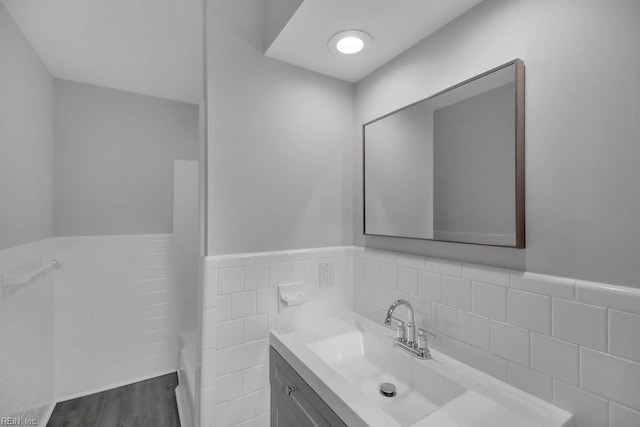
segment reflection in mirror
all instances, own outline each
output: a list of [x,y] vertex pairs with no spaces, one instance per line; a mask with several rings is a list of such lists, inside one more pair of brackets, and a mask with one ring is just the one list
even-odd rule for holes
[[517,60],[428,98],[389,114],[364,125],[365,234],[514,247],[524,247],[523,149],[522,80],[523,63]]
[[433,170],[429,165],[433,165],[433,111],[431,101],[428,100],[372,124],[367,129],[366,151],[367,189],[366,200],[367,230],[376,234],[433,238],[433,195]]

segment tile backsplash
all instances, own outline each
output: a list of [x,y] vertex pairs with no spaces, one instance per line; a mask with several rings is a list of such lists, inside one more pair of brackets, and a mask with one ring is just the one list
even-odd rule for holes
[[[269,426],[270,395],[268,369],[269,330],[277,328],[287,328],[304,321],[352,310],[353,305],[352,272],[353,261],[351,248],[340,247],[305,250],[262,253],[209,257],[205,258],[203,310],[202,397],[201,426]],[[300,283],[309,301],[305,304],[279,310],[277,285],[293,282]],[[319,266],[321,262],[332,262],[335,270],[334,285],[326,287],[319,287]]]
[[[289,327],[299,322],[342,311],[354,311],[381,323],[388,306],[397,298],[410,300],[420,326],[434,331],[438,335],[430,344],[433,348],[575,414],[576,427],[640,427],[640,289],[609,285],[359,247],[342,247],[299,251],[205,257],[203,316],[202,426],[232,426],[269,425],[269,397],[267,356],[269,329]],[[302,280],[318,293],[317,303],[278,313],[277,284]],[[318,264],[323,259],[334,259],[339,280],[333,292],[323,293],[318,286]]]
[[573,413],[576,419],[576,427],[640,427],[640,289],[623,287],[422,257],[394,252],[354,248],[354,310],[376,321],[381,321],[390,303],[398,297],[412,302],[420,326],[434,331],[438,334],[431,347]]

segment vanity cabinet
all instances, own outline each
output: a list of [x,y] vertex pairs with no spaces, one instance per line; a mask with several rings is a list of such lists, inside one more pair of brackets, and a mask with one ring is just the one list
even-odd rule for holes
[[320,397],[285,360],[272,346],[270,352],[271,407],[271,427],[338,427],[347,426]]

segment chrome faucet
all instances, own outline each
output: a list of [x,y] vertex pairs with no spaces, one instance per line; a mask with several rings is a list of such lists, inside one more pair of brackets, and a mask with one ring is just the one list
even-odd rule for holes
[[398,319],[393,317],[393,314],[399,306],[403,306],[407,308],[408,316],[408,320],[405,326],[405,340],[406,344],[412,346],[415,341],[414,312],[412,307],[410,303],[406,300],[398,299],[392,303],[387,312],[384,323],[386,325],[391,325],[392,318],[393,319],[400,322],[401,326],[404,322]]
[[[410,303],[406,300],[398,299],[392,303],[387,312],[384,322],[385,325],[391,325],[393,319],[398,322],[397,334],[394,345],[420,359],[431,359],[431,355],[427,343],[427,336],[436,337],[431,332],[418,328],[419,331],[416,343],[416,330],[414,320],[414,312]],[[407,308],[408,317],[406,324],[403,320],[399,319],[393,315],[395,311],[399,306],[403,306]]]

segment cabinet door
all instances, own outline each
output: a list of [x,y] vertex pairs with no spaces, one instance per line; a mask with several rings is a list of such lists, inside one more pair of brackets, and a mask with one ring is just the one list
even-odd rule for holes
[[[307,422],[305,425],[305,418],[301,419],[289,405],[282,401],[277,402],[272,408],[271,417],[271,427],[299,427],[309,425]],[[272,402],[273,400],[273,393],[272,395]]]
[[346,427],[346,425],[281,356],[271,347],[270,369],[271,385],[271,427],[285,427],[289,426],[304,427]]

